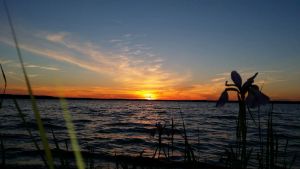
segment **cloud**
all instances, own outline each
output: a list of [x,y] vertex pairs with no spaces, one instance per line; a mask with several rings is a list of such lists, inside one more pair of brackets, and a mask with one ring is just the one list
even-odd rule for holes
[[31,64],[25,64],[25,67],[30,68],[37,68],[47,70],[57,71],[60,70],[59,68],[47,66],[42,66]]
[[7,64],[13,62],[12,60],[2,59],[0,57],[0,62],[3,66],[3,64]]
[[[59,68],[51,66],[43,66],[34,64],[24,63],[24,66],[27,68],[37,68],[45,70],[57,71],[61,70]],[[0,59],[0,63],[3,64],[5,64],[9,66],[10,67],[16,67],[20,68],[21,66],[18,61],[17,63],[15,60],[10,60]]]
[[65,32],[61,32],[59,33],[51,34],[47,34],[46,37],[47,40],[53,42],[60,42],[60,43],[64,41],[65,37],[69,34]]
[[123,42],[123,40],[119,39],[112,39],[108,41],[111,43],[116,43]]
[[122,35],[127,38],[133,37],[132,36],[132,34],[129,33]]
[[33,78],[40,76],[37,74],[28,74],[28,77]]
[[12,71],[8,71],[7,73],[6,71],[8,80],[10,78],[14,80],[20,81],[21,82],[25,82],[24,78],[22,78],[16,73]]
[[[39,43],[34,43],[34,41],[26,41],[26,38],[22,39],[22,43],[20,43],[20,48],[38,56],[42,56],[74,65],[87,70],[108,75],[115,81],[125,86],[131,86],[132,88],[139,89],[143,88],[148,89],[150,88],[155,89],[166,87],[175,86],[185,81],[187,77],[185,74],[168,71],[164,67],[163,59],[156,57],[149,52],[149,48],[141,44],[128,46],[128,51],[108,53],[102,52],[101,47],[94,43],[77,41],[73,40],[70,33],[48,33],[44,32],[37,35]],[[47,66],[27,65],[27,67],[37,68],[51,70],[59,70],[56,68]],[[12,40],[4,40],[0,38],[1,41],[9,45],[13,46]],[[130,37],[133,35],[129,34],[123,37]],[[49,44],[49,43],[54,44],[54,46]],[[127,45],[130,43],[123,43]]]
[[214,82],[225,81],[225,77],[221,77],[219,78],[215,78],[210,81]]
[[225,72],[216,74],[218,76],[230,76],[231,73],[229,72]]

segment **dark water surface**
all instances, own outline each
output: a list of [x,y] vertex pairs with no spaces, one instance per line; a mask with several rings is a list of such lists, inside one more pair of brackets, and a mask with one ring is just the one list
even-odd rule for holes
[[[236,118],[238,110],[238,105],[233,103],[225,105],[225,107],[216,109],[215,103],[195,102],[157,101],[114,101],[92,100],[68,100],[69,110],[73,117],[73,121],[75,125],[81,148],[85,151],[88,146],[93,146],[96,153],[105,153],[112,156],[116,153],[126,155],[137,156],[143,151],[143,156],[153,157],[152,156],[157,145],[157,138],[151,136],[157,123],[166,124],[170,128],[171,119],[174,118],[175,128],[182,132],[182,122],[180,112],[182,112],[187,131],[187,135],[196,155],[201,161],[214,162],[219,162],[225,150],[229,145],[234,143],[235,137]],[[34,153],[35,149],[21,120],[18,115],[12,100],[6,99],[4,103],[3,107],[0,111],[0,132],[4,137],[4,144],[6,149],[7,163],[31,164],[41,163],[39,157]],[[289,162],[294,154],[299,153],[294,168],[300,168],[300,104],[274,104],[273,115],[274,128],[279,137],[279,148],[282,152],[288,138],[288,160]],[[62,149],[65,149],[63,140],[68,138],[66,131],[65,124],[59,101],[53,100],[42,99],[37,101],[51,142],[51,148],[55,147],[52,141],[51,128],[53,129],[58,140],[62,141],[60,145]],[[31,106],[30,100],[20,99],[18,101],[34,134],[37,135],[35,122]],[[257,143],[258,135],[257,128],[252,120],[249,120],[249,147],[253,147],[255,151],[259,148]],[[184,146],[184,140],[179,133],[175,137],[175,146],[173,154],[174,158],[180,160]],[[261,121],[263,127],[266,123],[266,116],[271,106],[264,107],[261,111]],[[257,123],[257,113],[253,113],[254,117]],[[167,139],[163,139],[165,143],[171,143]]]

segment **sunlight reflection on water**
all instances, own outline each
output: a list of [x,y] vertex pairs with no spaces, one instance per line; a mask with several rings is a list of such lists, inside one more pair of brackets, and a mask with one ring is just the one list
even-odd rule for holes
[[[238,109],[237,104],[227,104],[224,108],[218,109],[215,108],[215,103],[163,101],[114,101],[92,100],[69,100],[69,109],[72,115],[81,147],[85,150],[87,146],[94,146],[96,152],[107,153],[111,155],[115,153],[136,156],[144,150],[143,156],[151,157],[156,147],[157,139],[150,136],[157,122],[165,123],[169,126],[173,117],[176,129],[182,130],[182,122],[179,112],[182,110],[189,140],[192,145],[196,153],[201,159],[209,162],[218,161],[230,143],[234,143],[236,122],[235,122]],[[36,156],[30,156],[22,158],[18,157],[18,152],[29,152],[35,150],[19,118],[11,100],[5,100],[1,114],[1,125],[0,132],[4,134],[8,157],[8,162],[13,163],[17,158],[21,164],[24,160],[36,163]],[[285,139],[288,138],[290,147],[291,155],[296,152],[300,153],[300,114],[299,110],[300,105],[282,105],[274,105],[274,123],[275,129],[281,138],[284,146]],[[54,100],[38,100],[39,105],[45,124],[47,130],[52,126],[58,140],[62,140],[67,139],[66,129],[58,101]],[[33,115],[30,110],[30,100],[19,100],[22,110],[26,113],[30,128],[36,133],[36,126],[34,122]],[[249,120],[249,136],[253,141],[252,145],[256,146],[257,130],[253,122]],[[178,156],[182,156],[180,149],[184,143],[184,139],[179,135],[175,135],[175,146],[179,147],[174,153]],[[262,111],[262,116],[266,117],[266,113],[269,107]],[[299,158],[296,162],[296,166],[300,165]],[[264,127],[266,123],[264,118],[262,121]],[[258,116],[254,114],[255,118]]]

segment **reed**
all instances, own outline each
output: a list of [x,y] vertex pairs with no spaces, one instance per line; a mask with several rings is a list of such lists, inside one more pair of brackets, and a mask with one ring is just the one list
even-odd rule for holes
[[51,151],[49,145],[48,140],[41,116],[40,112],[37,105],[36,100],[33,93],[29,79],[27,75],[22,57],[21,50],[20,50],[16,34],[14,28],[12,19],[7,5],[6,0],[4,0],[4,6],[7,16],[13,39],[17,53],[20,63],[21,67],[25,80],[27,88],[28,93],[31,99],[31,103],[32,109],[34,113],[38,128],[39,132],[42,142],[46,156],[48,167],[49,165],[49,169],[54,169],[54,163]]
[[[294,163],[296,158],[296,153],[293,157],[288,164],[286,157],[287,157],[288,139],[286,141],[285,147],[283,151],[284,155],[284,157],[283,162],[280,161],[278,156],[280,152],[279,147],[279,139],[273,126],[273,103],[271,109],[268,113],[267,128],[266,143],[261,142],[261,147],[266,147],[265,149],[265,153],[262,148],[261,151],[259,155],[260,159],[258,157],[259,161],[259,168],[266,169],[280,168],[283,169],[291,169]],[[263,162],[265,159],[265,163]],[[261,137],[260,140],[262,139]]]
[[[1,155],[2,159],[1,157],[2,166],[5,166],[6,162],[6,150],[4,144],[4,135],[3,137],[2,133],[0,133],[0,138],[1,146],[0,144],[1,151]],[[5,74],[2,66],[0,63],[1,73],[2,71],[2,76],[4,80],[4,86],[1,93],[2,93],[3,96],[6,93],[7,83],[6,75]],[[1,97],[0,100],[0,110],[2,109],[3,99],[3,97]]]
[[[54,162],[51,151],[49,145],[48,140],[41,116],[33,93],[29,79],[27,75],[23,60],[22,54],[20,49],[19,46],[15,30],[14,28],[12,19],[10,15],[9,9],[7,5],[6,0],[4,0],[4,6],[7,17],[11,31],[13,39],[22,70],[25,80],[29,96],[30,96],[31,100],[32,109],[34,113],[35,117],[38,127],[38,129],[42,142],[46,156],[46,160],[45,160],[48,165],[49,169],[54,169]],[[74,127],[70,113],[68,111],[67,105],[66,101],[62,98],[61,99],[61,106],[63,110],[64,118],[65,119],[69,135],[71,140],[71,144],[74,154],[75,154],[76,162],[78,169],[84,169],[85,167],[80,150],[75,132]],[[4,74],[3,69],[2,72]],[[6,82],[6,77],[5,80]]]
[[217,107],[223,106],[228,100],[228,92],[236,92],[239,108],[237,120],[236,135],[236,154],[230,156],[230,160],[236,160],[236,162],[232,162],[233,166],[234,167],[246,169],[253,149],[247,150],[247,110],[254,122],[255,122],[249,107],[255,107],[266,104],[270,100],[269,97],[264,94],[260,91],[258,86],[254,84],[254,80],[258,74],[257,72],[244,83],[242,83],[242,79],[238,72],[232,70],[231,74],[231,78],[234,84],[228,84],[227,80],[225,83],[226,88],[225,88],[216,104]]
[[182,111],[180,111],[180,114],[182,122],[183,131],[183,135],[185,146],[184,156],[184,160],[190,163],[193,162],[197,161],[195,159],[195,158],[193,150],[190,144],[189,143],[186,130],[185,123],[183,118]]
[[[154,131],[156,131],[158,136],[157,137],[157,146],[153,154],[152,158],[155,158],[158,150],[158,153],[157,158],[160,158],[161,152],[162,150],[165,156],[165,158],[168,158],[167,153],[166,154],[163,142],[163,134],[165,134],[166,126],[166,124],[156,123],[155,128],[156,126],[156,130]],[[155,134],[154,132],[154,134],[153,137]]]
[[16,99],[13,99],[13,101],[17,110],[18,114],[21,119],[23,124],[29,135],[32,141],[40,156],[45,165],[46,168],[48,168],[48,164],[38,144],[29,127],[28,128],[28,124],[25,118],[25,114],[22,111]]
[[75,156],[76,164],[78,168],[79,169],[83,169],[85,168],[85,164],[82,156],[80,148],[76,134],[75,128],[73,123],[72,121],[72,117],[69,111],[68,112],[68,107],[67,103],[65,99],[61,98],[60,101],[61,106],[62,108],[63,114],[67,128],[68,133],[70,138],[72,150],[73,150]]
[[5,166],[6,164],[6,160],[5,162],[6,157],[6,153],[5,155],[6,151],[4,145],[4,138],[1,133],[0,137],[1,145],[0,144],[1,148],[2,162],[2,166]]
[[53,141],[55,145],[56,149],[58,153],[58,157],[60,161],[61,165],[60,164],[61,168],[66,168],[65,161],[63,157],[63,153],[62,155],[63,152],[60,148],[59,144],[54,132],[52,127],[50,127],[53,139]]

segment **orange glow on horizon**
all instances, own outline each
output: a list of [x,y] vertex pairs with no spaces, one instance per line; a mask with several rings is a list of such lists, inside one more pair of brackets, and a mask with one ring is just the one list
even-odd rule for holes
[[[156,100],[217,100],[223,90],[223,87],[219,88],[211,88],[208,86],[201,86],[201,88],[195,88],[191,89],[187,88],[182,88],[178,89],[176,88],[170,89],[148,90],[132,90],[129,88],[125,89],[119,88],[119,89],[100,87],[88,87],[58,86],[33,86],[33,91],[34,95],[52,96],[56,97],[85,98],[113,99],[133,99]],[[284,98],[289,98],[288,100],[295,101],[300,100],[300,96],[295,93],[294,95],[288,93],[284,94],[271,93],[269,89],[268,91],[264,92],[269,96],[270,96],[271,100],[287,100]],[[18,86],[10,85],[7,89],[7,94],[16,94],[27,95],[28,93],[27,88],[17,85]],[[230,93],[230,100],[235,100],[235,96],[234,93]]]
[[146,90],[148,91],[143,90],[141,91],[137,91],[136,94],[138,95],[138,99],[153,100],[157,100],[158,98],[157,94],[154,94],[157,92]]

